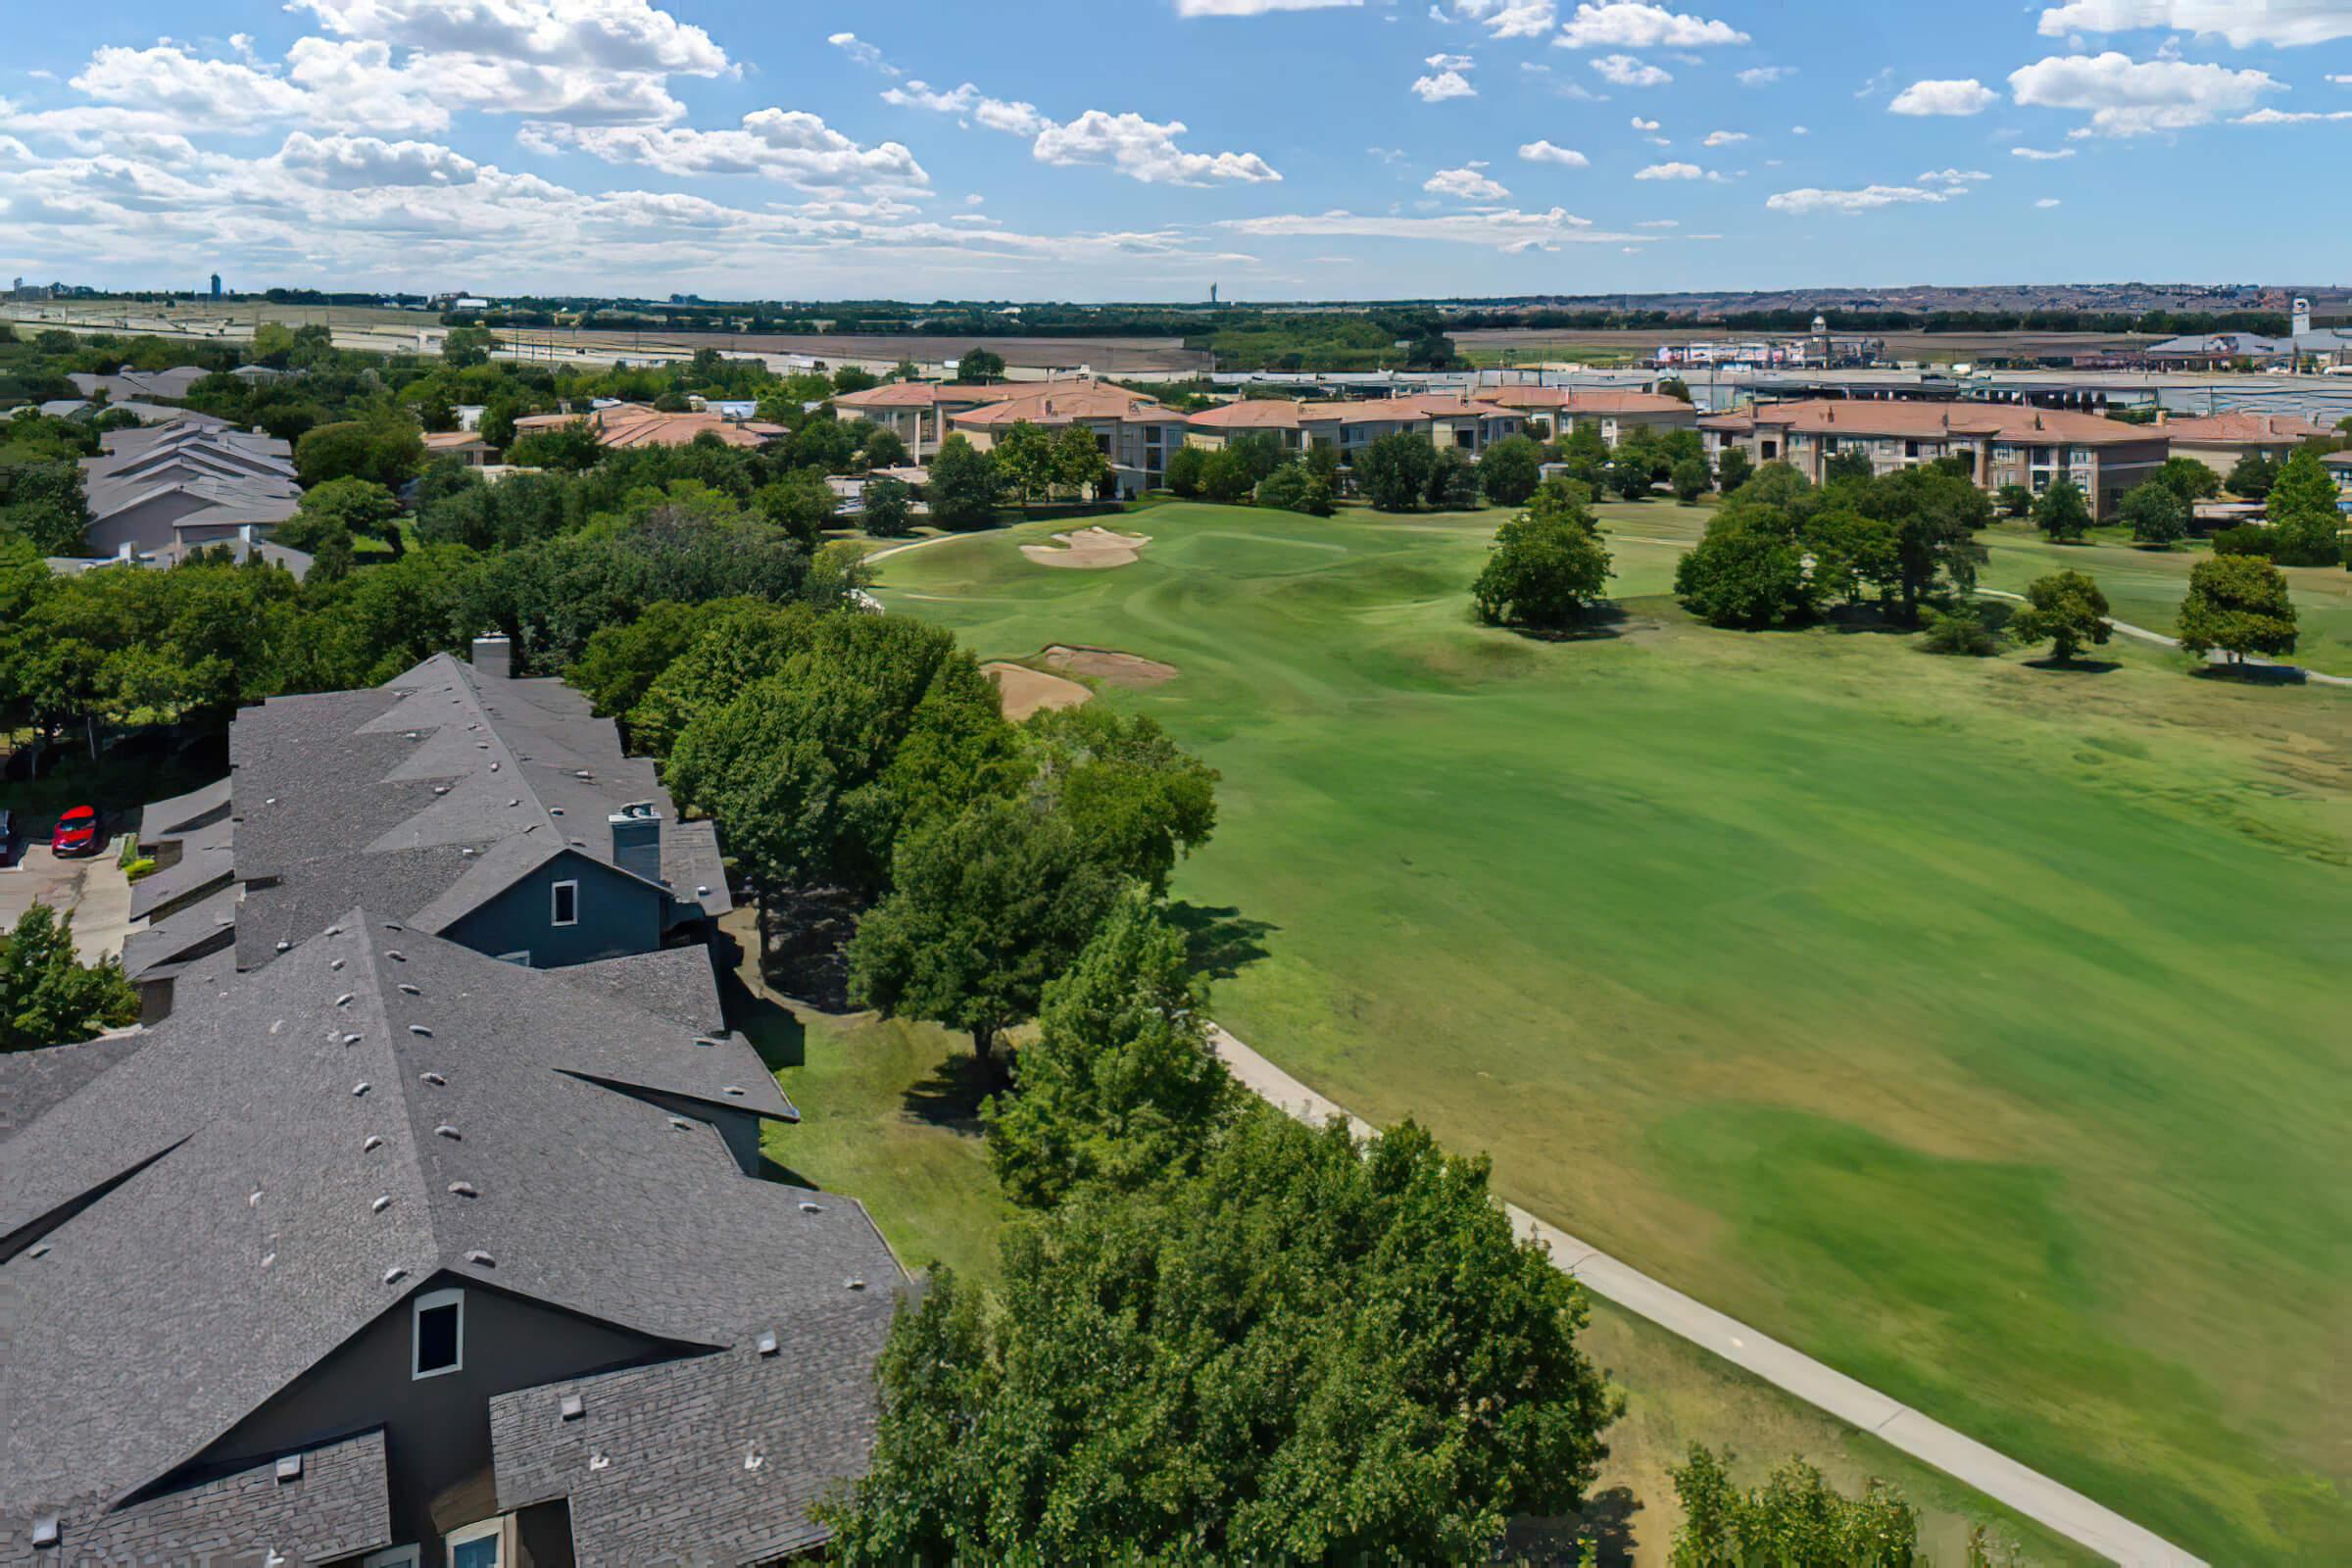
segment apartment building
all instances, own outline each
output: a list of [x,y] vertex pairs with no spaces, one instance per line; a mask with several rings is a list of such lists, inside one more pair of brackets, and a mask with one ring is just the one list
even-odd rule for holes
[[1476,400],[1518,412],[1525,421],[1528,433],[1543,440],[1560,439],[1578,427],[1595,428],[1609,447],[1614,448],[1627,433],[1642,427],[1663,434],[1676,430],[1697,428],[1697,414],[1690,403],[1660,394],[1603,388],[1511,385],[1483,388],[1472,394]]
[[89,517],[84,533],[86,549],[94,556],[140,558],[216,543],[266,540],[269,529],[294,515],[300,493],[289,443],[266,435],[230,430],[212,420],[173,419],[168,423],[110,431],[101,436],[102,454],[80,461]]
[[1185,441],[1186,416],[1147,396],[1108,383],[1086,381],[1004,389],[1015,394],[985,402],[946,416],[949,433],[963,435],[976,449],[987,450],[1015,424],[1026,422],[1052,433],[1077,424],[1089,428],[1112,473],[1112,485],[1118,497],[1133,498],[1163,485],[1166,459]]
[[2170,440],[2170,454],[2201,462],[2225,478],[2243,458],[2250,456],[2280,463],[2304,442],[2332,435],[2334,431],[2313,420],[2294,416],[2232,412],[2201,416],[2176,416],[2159,409],[2155,424]]
[[1887,400],[1815,400],[1750,407],[1697,420],[1712,462],[1726,447],[1739,446],[1756,463],[1788,463],[1818,485],[1832,457],[1860,454],[1878,474],[1952,456],[1966,456],[1976,484],[1989,492],[2015,482],[2038,495],[2062,478],[2074,481],[2099,516],[2112,514],[2124,493],[2150,477],[2169,456],[2169,439],[2160,427],[2129,424],[2088,414],[2002,404],[1903,402]]
[[583,420],[601,445],[611,448],[688,445],[707,433],[728,446],[759,448],[787,432],[784,426],[753,420],[735,420],[710,411],[666,413],[639,404],[613,403],[579,414],[550,414],[526,416],[514,420],[516,437],[560,429]]
[[1399,431],[1421,435],[1436,445],[1482,454],[1492,443],[1522,431],[1526,421],[1521,412],[1479,400],[1440,395],[1420,395],[1350,402],[1251,399],[1217,406],[1188,416],[1186,426],[1188,443],[1214,450],[1239,435],[1261,431],[1273,432],[1289,450],[1299,451],[1317,443],[1337,447],[1345,464],[1351,464],[1355,454],[1384,435]]

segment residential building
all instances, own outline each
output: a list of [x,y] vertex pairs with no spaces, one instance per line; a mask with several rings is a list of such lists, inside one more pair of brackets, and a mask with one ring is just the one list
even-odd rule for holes
[[621,1568],[654,1562],[761,1564],[824,1544],[810,1502],[865,1466],[876,1411],[871,1368],[906,1280],[865,1212],[854,1200],[760,1177],[760,1135],[798,1117],[749,1041],[725,1030],[706,950],[656,952],[555,970],[522,969],[415,927],[389,907],[362,903],[337,911],[264,969],[239,971],[226,948],[192,962],[184,1004],[161,1026],[0,1059],[0,1275],[8,1303],[0,1382],[0,1565],[313,1563],[338,1568]]
[[2339,451],[2321,455],[2320,462],[2336,483],[2339,492],[2338,509],[2352,514],[2352,451]]
[[1519,411],[1481,400],[1434,394],[1350,401],[1295,401],[1279,399],[1250,399],[1221,405],[1190,416],[1186,422],[1189,444],[1219,449],[1236,435],[1260,430],[1273,430],[1292,451],[1313,444],[1328,444],[1338,448],[1344,466],[1351,466],[1354,456],[1382,435],[1401,431],[1421,435],[1436,445],[1480,453],[1494,441],[1521,431],[1526,420]]
[[2155,424],[2170,438],[2170,455],[2194,459],[2226,477],[2240,460],[2250,455],[2274,462],[2283,461],[2302,442],[2333,434],[2328,427],[2299,416],[2236,412],[2194,417],[2173,416],[2159,409]]
[[132,917],[146,923],[126,941],[123,961],[152,1020],[171,1013],[187,965],[229,939],[237,968],[257,970],[289,952],[353,904],[517,966],[554,968],[636,956],[697,942],[731,905],[712,823],[680,821],[650,761],[623,755],[615,726],[561,680],[512,678],[506,638],[485,636],[473,644],[473,662],[437,655],[378,687],[274,699],[241,711],[230,726],[230,776],[205,791],[152,808],[142,825],[141,849],[158,858],[159,870],[133,887]]
[[1967,457],[1974,481],[1988,492],[2015,482],[2038,495],[2062,477],[2077,483],[2097,515],[2112,514],[2122,494],[2149,477],[2167,458],[2170,443],[2162,427],[2130,424],[2083,413],[1989,403],[1927,403],[1856,399],[1758,405],[1697,420],[1712,462],[1727,446],[1740,446],[1754,463],[1787,462],[1818,485],[1833,456],[1865,455],[1878,474],[1952,456]]
[[527,415],[514,420],[517,438],[534,433],[561,429],[578,421],[585,421],[602,446],[616,448],[688,445],[706,434],[729,446],[758,448],[788,432],[784,426],[754,420],[733,420],[711,412],[664,413],[640,404],[613,403],[579,414]]
[[175,419],[166,424],[110,431],[101,436],[102,455],[80,461],[89,514],[84,543],[97,556],[145,556],[225,541],[256,542],[267,538],[269,528],[294,515],[300,492],[289,444],[274,437],[220,428],[217,421]]
[[1519,412],[1526,422],[1527,433],[1544,440],[1561,439],[1576,427],[1594,427],[1611,449],[1632,429],[1644,428],[1663,434],[1676,430],[1697,428],[1697,412],[1689,402],[1664,395],[1634,390],[1554,386],[1502,385],[1478,389],[1474,399]]
[[79,372],[70,374],[68,378],[84,398],[94,398],[103,390],[112,401],[144,400],[174,402],[184,399],[195,384],[212,372],[199,367],[187,366],[145,372],[125,364],[114,374]]
[[950,423],[955,417],[993,403],[1058,390],[1085,390],[1098,384],[1080,377],[1042,382],[970,384],[910,381],[892,382],[836,397],[833,402],[840,418],[864,419],[894,431],[906,445],[911,461],[919,465],[935,453],[950,431]]
[[1026,422],[1053,434],[1077,424],[1090,430],[1112,474],[1111,491],[1127,499],[1163,485],[1166,458],[1185,443],[1186,416],[1149,397],[1105,382],[1082,381],[1009,388],[1013,395],[985,402],[947,416],[950,433],[962,435],[977,449],[988,450],[1014,424]]
[[467,428],[453,431],[426,432],[422,438],[427,460],[446,458],[454,459],[467,466],[486,466],[491,462],[492,450],[480,435]]

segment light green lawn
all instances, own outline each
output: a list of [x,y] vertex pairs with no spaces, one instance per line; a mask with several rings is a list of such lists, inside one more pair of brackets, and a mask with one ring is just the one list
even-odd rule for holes
[[1456,1147],[1491,1151],[1502,1192],[1642,1267],[2222,1561],[2327,1560],[2352,1530],[2341,1490],[2348,1418],[2330,1387],[2347,1310],[2343,956],[2352,932],[2352,703],[2336,692],[2190,679],[2181,655],[2119,643],[2106,674],[1932,658],[1885,632],[1736,634],[1695,626],[1664,598],[1677,553],[1704,513],[1659,503],[1608,509],[1626,602],[1613,637],[1546,644],[1468,625],[1462,607],[1495,516],[1323,519],[1178,504],[1134,519],[1154,538],[1138,564],[1102,573],[1039,568],[1017,553],[1024,529],[946,543],[881,564],[884,601],[955,627],[981,658],[1029,658],[1051,642],[1088,642],[1175,663],[1176,680],[1102,699],[1153,714],[1224,771],[1216,841],[1181,870],[1178,896],[1223,918],[1219,1019],[1301,1077],[1379,1122],[1415,1114]]

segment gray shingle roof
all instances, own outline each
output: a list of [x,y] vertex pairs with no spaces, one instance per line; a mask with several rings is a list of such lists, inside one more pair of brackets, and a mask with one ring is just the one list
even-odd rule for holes
[[142,844],[150,846],[172,839],[190,828],[206,824],[210,820],[225,820],[230,804],[229,780],[224,777],[182,795],[149,805],[142,811],[138,832]]
[[167,978],[184,968],[188,961],[229,949],[234,944],[234,928],[239,903],[239,888],[232,882],[140,930],[128,934],[121,959],[125,975],[134,982]]
[[706,1036],[723,1034],[726,1028],[710,950],[699,945],[566,966],[554,972],[572,983],[613,997]]
[[171,865],[151,873],[130,885],[130,911],[132,918],[146,918],[159,908],[181,902],[229,881],[233,875],[233,823],[224,818],[179,834],[179,858]]
[[[490,1414],[499,1507],[504,1510],[567,1496],[578,1568],[631,1568],[654,1563],[761,1563],[822,1544],[827,1534],[808,1517],[810,1505],[836,1483],[864,1472],[877,1409],[870,1368],[889,1327],[895,1296],[878,1282],[866,1293],[805,1317],[777,1321],[778,1353],[760,1355],[756,1334],[720,1352],[520,1391],[492,1398]],[[564,1419],[564,1400],[579,1397],[581,1414]]]
[[299,1475],[280,1479],[274,1459],[192,1488],[170,1493],[110,1513],[94,1502],[62,1518],[55,1547],[35,1547],[30,1541],[34,1516],[0,1518],[0,1568],[61,1568],[65,1565],[261,1562],[270,1552],[286,1563],[319,1563],[367,1552],[391,1544],[383,1433],[378,1429],[303,1452]]
[[594,716],[585,698],[557,680],[510,680],[441,654],[375,689],[276,699],[239,713],[230,733],[239,878],[251,886],[240,919],[239,961],[251,966],[269,961],[281,942],[298,942],[357,901],[440,931],[567,847],[611,863],[610,813],[624,804],[650,800],[663,815],[661,871],[672,897],[715,916],[730,907],[714,836],[707,824],[677,824],[674,804],[646,760],[624,757],[612,721]]
[[0,1264],[0,1298],[10,1309],[7,1354],[0,1357],[0,1410],[46,1412],[41,1422],[0,1421],[0,1517],[123,1493],[164,1476],[437,1273],[468,1279],[682,1346],[728,1347],[764,1322],[790,1326],[844,1299],[849,1279],[896,1283],[896,1262],[856,1201],[743,1176],[712,1124],[592,1082],[631,1083],[680,1101],[777,1114],[783,1098],[746,1042],[697,1043],[691,1032],[556,971],[523,969],[354,910],[264,970],[236,975],[225,954],[191,964],[175,984],[175,1011],[133,1052],[0,1144],[0,1236],[23,1248]]
[[78,1044],[31,1051],[0,1053],[0,1142],[55,1105],[74,1095],[92,1079],[132,1054],[145,1042],[136,1031],[124,1031]]

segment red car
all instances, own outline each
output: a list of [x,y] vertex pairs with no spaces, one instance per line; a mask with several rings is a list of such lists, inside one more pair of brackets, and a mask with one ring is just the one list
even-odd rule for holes
[[94,855],[104,847],[101,819],[94,808],[84,805],[72,808],[60,817],[52,835],[52,853],[59,858]]

